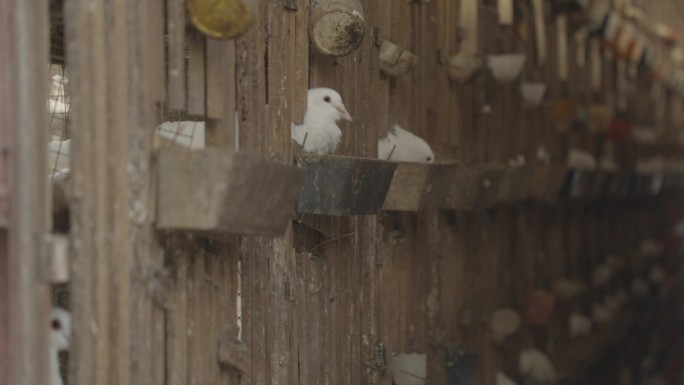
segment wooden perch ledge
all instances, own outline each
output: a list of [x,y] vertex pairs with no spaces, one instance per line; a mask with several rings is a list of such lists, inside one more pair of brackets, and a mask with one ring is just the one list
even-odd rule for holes
[[199,151],[192,151],[176,147],[161,148],[158,153],[157,227],[161,229],[176,229],[225,232],[255,235],[280,235],[285,231],[292,217],[293,209],[302,180],[303,172],[295,167],[264,160],[254,156],[219,148],[210,148]]
[[[330,155],[300,154],[296,156],[297,167],[267,161],[257,157],[217,148],[192,151],[175,146],[160,148],[158,153],[157,228],[258,235],[280,235],[292,219],[293,207],[298,213],[340,216],[355,215],[374,215],[384,211],[416,211],[432,208],[451,210],[473,210],[526,201],[557,202],[561,200],[617,200],[653,197],[663,193],[684,190],[684,176],[674,172],[647,174],[569,169],[562,165],[528,165],[517,167],[498,165],[464,166],[456,163],[428,164],[387,162],[375,159]],[[67,180],[54,181],[53,212],[56,218],[68,217]]]

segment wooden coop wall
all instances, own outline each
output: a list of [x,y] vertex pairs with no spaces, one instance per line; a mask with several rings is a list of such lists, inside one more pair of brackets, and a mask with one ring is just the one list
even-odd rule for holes
[[[455,343],[481,351],[477,384],[491,384],[497,369],[516,373],[518,349],[533,343],[553,350],[568,341],[560,316],[550,330],[523,329],[508,346],[493,346],[483,320],[498,306],[519,307],[527,290],[547,286],[558,276],[589,277],[588,261],[601,261],[608,252],[628,256],[641,238],[665,233],[665,201],[591,204],[520,204],[470,212],[427,211],[362,217],[298,217],[282,237],[215,236],[155,231],[155,164],[153,137],[160,107],[193,118],[208,119],[208,145],[235,148],[270,159],[291,164],[290,122],[303,120],[308,87],[325,86],[339,90],[355,122],[342,124],[341,155],[375,157],[377,138],[396,122],[428,140],[440,160],[459,160],[466,165],[503,164],[520,153],[533,160],[541,141],[555,163],[564,163],[568,147],[581,147],[599,156],[603,142],[585,132],[558,133],[549,108],[523,109],[516,84],[498,85],[485,73],[466,86],[448,80],[447,58],[459,50],[458,2],[447,0],[417,1],[363,1],[367,33],[358,51],[341,58],[324,57],[308,47],[309,4],[303,0],[282,2],[257,0],[255,21],[245,35],[227,42],[207,39],[186,25],[185,4],[180,0],[64,0],[67,71],[71,86],[73,142],[70,195],[72,256],[69,304],[76,334],[70,352],[70,384],[269,384],[392,383],[377,350],[382,343],[389,363],[393,353],[428,353],[428,383],[444,383],[446,344]],[[570,80],[558,81],[551,13],[547,15],[548,56],[543,68],[535,69],[534,29],[531,8],[525,3],[514,27],[500,29],[493,19],[493,1],[480,4],[484,51],[523,51],[529,55],[524,77],[540,77],[549,85],[547,100],[566,97],[578,100],[613,101],[613,63],[603,65],[603,91],[594,93],[588,88],[589,67],[577,68],[570,37]],[[380,74],[376,36],[389,39],[419,56],[419,64],[410,74],[394,79]],[[237,343],[236,300],[238,274],[241,278],[243,343]],[[616,146],[620,162],[631,165],[638,149],[627,143]],[[647,103],[642,92],[630,98],[630,107]],[[491,106],[492,114],[483,113],[484,104]]]

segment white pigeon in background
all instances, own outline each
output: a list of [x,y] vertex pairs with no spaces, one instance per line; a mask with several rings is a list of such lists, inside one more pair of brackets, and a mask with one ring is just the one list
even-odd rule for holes
[[399,162],[433,163],[435,158],[433,151],[426,141],[396,124],[389,131],[386,137],[378,139],[378,159]]
[[571,148],[568,153],[567,160],[567,164],[570,168],[577,169],[594,170],[597,166],[595,157],[590,153],[586,151],[575,148]]
[[557,379],[556,371],[553,365],[547,355],[538,350],[533,348],[529,348],[522,351],[519,356],[519,372],[528,379],[538,383],[554,383]]
[[52,308],[51,323],[50,362],[50,385],[63,385],[63,380],[60,373],[59,366],[58,352],[68,350],[71,333],[71,322],[69,312],[64,309],[58,307]]
[[205,121],[171,121],[169,122],[164,122],[155,128],[156,133],[160,136],[180,145],[194,149],[203,149],[205,146]]
[[336,122],[342,119],[353,121],[352,117],[347,111],[339,93],[332,89],[328,88],[313,88],[308,90],[307,111],[302,124],[291,123],[291,138],[304,147],[305,152],[320,154],[327,154],[335,152],[339,145],[342,133]]
[[592,322],[590,318],[586,316],[579,313],[572,313],[569,318],[568,324],[570,337],[573,338],[583,335],[586,335],[590,333],[592,328]]

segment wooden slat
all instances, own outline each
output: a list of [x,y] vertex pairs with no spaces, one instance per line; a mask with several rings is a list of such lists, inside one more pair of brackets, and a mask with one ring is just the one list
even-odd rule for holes
[[167,343],[166,358],[169,370],[167,376],[168,385],[186,385],[189,377],[188,370],[188,324],[188,302],[193,303],[192,299],[188,297],[188,265],[192,262],[188,257],[191,251],[180,236],[172,236],[167,239],[166,246],[170,260],[168,267],[172,273],[169,282],[169,295],[168,299],[172,306],[167,313],[166,326],[166,339]]
[[149,46],[153,51],[150,56],[151,59],[150,66],[153,70],[154,77],[150,78],[150,82],[154,88],[153,93],[155,102],[164,102],[166,94],[166,44],[166,17],[165,10],[166,0],[150,0],[149,4],[148,35],[150,39]]
[[45,147],[39,145],[48,141],[47,114],[36,111],[33,107],[43,105],[47,96],[48,32],[48,2],[16,2],[2,0],[0,6],[0,147],[2,154],[0,160],[0,189],[4,190],[0,199],[0,219],[7,228],[0,231],[0,340],[0,382],[21,385],[49,383],[47,346],[50,340],[45,323],[49,316],[49,292],[45,281],[41,279],[41,238],[48,230],[48,191]]
[[166,15],[167,21],[166,25],[167,47],[167,100],[168,108],[174,110],[185,110],[187,105],[186,102],[186,18],[185,1],[181,0],[168,0],[166,7]]
[[206,40],[204,36],[194,29],[187,30],[188,57],[187,80],[187,110],[190,115],[194,116],[203,117],[206,111],[205,108],[206,86],[205,45]]
[[226,41],[211,39],[206,39],[206,93],[206,114],[209,119],[213,119],[207,128],[207,141],[209,146],[223,146],[236,149],[236,111],[237,107],[236,92],[235,42],[231,40]]

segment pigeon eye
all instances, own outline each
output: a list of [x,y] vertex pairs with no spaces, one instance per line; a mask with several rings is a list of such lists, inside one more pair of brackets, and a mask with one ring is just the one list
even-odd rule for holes
[[58,320],[52,320],[51,326],[52,324],[52,329],[57,330],[61,330],[62,328],[61,322]]
[[429,162],[432,161],[432,157],[427,157],[427,161]]
[[324,101],[329,103],[331,100],[330,96],[325,96],[324,99]]

